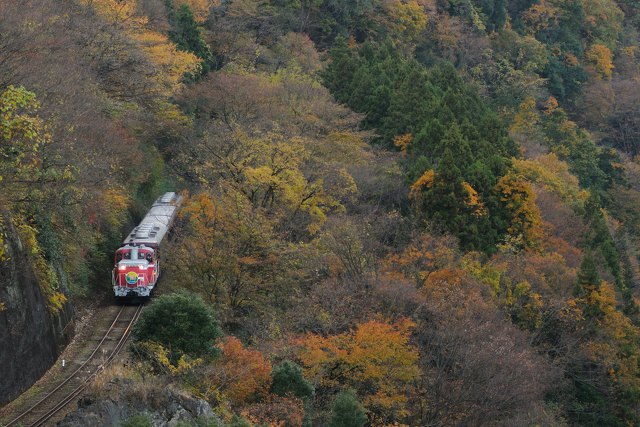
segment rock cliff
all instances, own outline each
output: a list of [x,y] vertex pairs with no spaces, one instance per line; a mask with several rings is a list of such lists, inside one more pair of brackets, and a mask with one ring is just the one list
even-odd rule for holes
[[45,299],[38,284],[31,259],[16,230],[8,219],[4,217],[1,244],[4,240],[4,255],[0,263],[0,379],[0,405],[7,403],[31,386],[55,361],[73,333],[72,313],[73,309],[69,302],[54,316],[48,311]]

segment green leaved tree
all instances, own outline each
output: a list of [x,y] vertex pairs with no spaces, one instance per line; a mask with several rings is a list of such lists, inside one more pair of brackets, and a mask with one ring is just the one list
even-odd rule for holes
[[151,342],[162,346],[169,351],[169,360],[175,362],[184,355],[195,357],[214,357],[218,355],[219,350],[215,347],[215,343],[222,333],[212,310],[203,301],[200,297],[186,292],[160,296],[154,300],[150,306],[145,309],[134,329],[133,335],[136,342]]
[[357,399],[355,393],[351,390],[347,390],[339,393],[336,397],[333,404],[331,412],[331,417],[328,426],[333,427],[361,427],[365,425],[367,421],[367,417],[363,406]]
[[[195,17],[188,5],[182,4],[177,11],[173,9],[172,1],[167,1],[167,7],[169,10],[169,18],[172,28],[169,32],[169,37],[181,50],[193,53],[202,60],[200,72],[200,76],[204,75],[210,71],[212,62],[212,51],[203,38],[201,28],[196,21]],[[196,80],[198,76],[194,76]]]

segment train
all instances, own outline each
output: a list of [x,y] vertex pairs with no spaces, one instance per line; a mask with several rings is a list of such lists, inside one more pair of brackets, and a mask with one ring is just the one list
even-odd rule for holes
[[127,297],[150,297],[158,282],[161,272],[161,266],[160,247],[173,224],[183,199],[180,195],[174,192],[167,192],[161,196],[154,202],[149,211],[140,223],[130,232],[121,245],[115,252],[114,259],[114,267],[112,271],[112,281],[114,296],[118,299],[123,299]]

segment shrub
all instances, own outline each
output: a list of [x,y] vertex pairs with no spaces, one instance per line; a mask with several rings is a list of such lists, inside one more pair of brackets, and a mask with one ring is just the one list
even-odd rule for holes
[[186,292],[181,292],[174,294],[158,297],[142,314],[133,331],[133,337],[136,342],[154,342],[169,350],[169,359],[173,362],[177,361],[183,355],[198,357],[206,356],[213,357],[217,356],[218,350],[214,345],[216,340],[221,336],[221,331],[211,308],[206,305],[200,297]]
[[290,394],[302,399],[313,396],[315,389],[303,376],[303,371],[301,367],[292,361],[286,360],[275,367],[272,371],[272,376],[271,393],[281,396]]
[[331,427],[361,427],[365,425],[367,421],[367,419],[364,408],[358,400],[355,394],[352,390],[339,392],[334,401],[331,412],[331,417],[328,425]]

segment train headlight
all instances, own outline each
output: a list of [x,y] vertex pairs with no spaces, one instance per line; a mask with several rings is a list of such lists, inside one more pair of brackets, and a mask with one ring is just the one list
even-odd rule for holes
[[139,269],[144,271],[145,269],[146,271],[146,267],[143,265],[139,265]]
[[125,265],[121,265],[117,268],[121,271],[122,271],[126,269],[126,266]]

